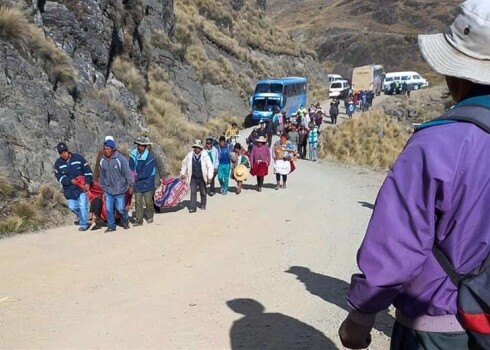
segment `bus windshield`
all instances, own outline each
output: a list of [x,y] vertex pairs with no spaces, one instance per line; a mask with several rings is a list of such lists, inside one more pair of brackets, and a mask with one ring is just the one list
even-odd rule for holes
[[272,111],[275,106],[276,108],[276,106],[280,108],[280,99],[278,98],[272,98],[258,97],[254,99],[252,109],[258,111]]
[[281,84],[273,84],[261,83],[263,84],[258,84],[256,87],[255,93],[283,93],[283,85]]

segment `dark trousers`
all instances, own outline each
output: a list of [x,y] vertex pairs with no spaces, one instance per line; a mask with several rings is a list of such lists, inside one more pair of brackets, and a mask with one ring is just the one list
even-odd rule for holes
[[479,347],[475,342],[466,332],[450,333],[438,333],[417,331],[406,327],[395,321],[391,342],[390,350],[437,350],[441,349],[460,350],[483,350],[483,348]]
[[191,193],[190,200],[190,205],[189,209],[196,209],[197,207],[197,193],[199,190],[200,194],[200,199],[201,199],[200,203],[201,207],[205,207],[207,203],[206,186],[206,184],[203,178],[199,178],[191,177],[190,186]]
[[143,216],[148,220],[152,220],[154,215],[153,198],[154,190],[146,192],[135,192],[135,222],[139,223],[143,223]]
[[264,181],[264,177],[262,176],[257,176],[257,183],[259,187],[263,187]]
[[306,143],[305,143],[299,145],[299,152],[300,158],[304,159],[305,157],[306,159],[307,145]]
[[215,168],[214,173],[213,178],[212,178],[208,193],[208,195],[214,195],[216,193],[215,184],[215,180],[216,178],[218,173],[216,169]]
[[[277,173],[276,174],[276,181],[279,182],[281,181],[281,174]],[[282,179],[283,183],[286,183],[287,179],[287,175],[282,175]]]

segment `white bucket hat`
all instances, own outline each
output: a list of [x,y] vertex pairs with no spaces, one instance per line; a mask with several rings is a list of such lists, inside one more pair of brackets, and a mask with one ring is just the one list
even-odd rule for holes
[[458,14],[447,32],[442,34],[424,35],[419,35],[419,45],[423,56],[430,66],[437,72],[443,75],[460,78],[484,85],[490,85],[490,0],[468,0],[460,5]]

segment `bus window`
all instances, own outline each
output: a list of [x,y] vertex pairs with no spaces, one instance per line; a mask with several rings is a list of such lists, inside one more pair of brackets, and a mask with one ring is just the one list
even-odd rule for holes
[[283,91],[283,85],[281,84],[269,84],[263,83],[265,84],[258,84],[256,88],[255,93],[282,93]]
[[265,111],[266,109],[265,110],[266,103],[266,99],[264,98],[255,98],[253,102],[253,104],[252,109],[254,110],[261,111]]

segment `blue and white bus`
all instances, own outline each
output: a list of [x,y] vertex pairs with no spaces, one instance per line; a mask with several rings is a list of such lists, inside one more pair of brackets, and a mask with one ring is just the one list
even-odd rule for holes
[[307,79],[300,77],[285,77],[287,78],[277,79],[262,80],[257,83],[254,94],[250,97],[250,105],[252,110],[251,115],[247,117],[245,124],[248,126],[255,124],[261,120],[271,120],[273,115],[273,110],[277,107],[286,114],[287,119],[301,107],[306,107],[307,99]]

